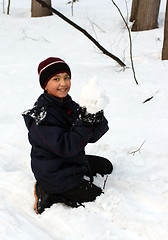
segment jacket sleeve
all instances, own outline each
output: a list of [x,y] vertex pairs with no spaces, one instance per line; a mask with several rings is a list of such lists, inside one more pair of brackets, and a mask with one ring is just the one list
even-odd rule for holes
[[90,143],[94,143],[100,139],[109,129],[108,124],[108,122],[104,116],[104,120],[98,124],[94,124],[92,128],[92,136],[89,141]]
[[82,121],[78,121],[68,130],[64,129],[57,126],[37,125],[33,123],[29,131],[29,136],[31,139],[33,144],[35,144],[39,147],[43,149],[43,148],[51,152],[55,153],[55,154],[64,158],[67,158],[75,156],[80,152],[81,152],[86,145],[89,141],[92,135],[92,129],[88,127],[85,126]]

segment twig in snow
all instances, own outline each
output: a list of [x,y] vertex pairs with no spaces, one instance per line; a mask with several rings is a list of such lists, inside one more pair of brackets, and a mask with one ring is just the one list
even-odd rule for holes
[[154,95],[150,97],[143,101],[143,103],[145,103],[149,101],[154,98],[154,96],[160,91],[157,91],[153,94]]
[[28,36],[27,35],[24,29],[22,31],[24,36],[23,37],[22,39],[24,40],[29,39],[33,41],[39,41],[39,40],[44,42],[48,42],[49,44],[49,41],[43,37],[41,37],[37,38],[39,39]]
[[146,141],[147,140],[144,140],[140,147],[136,150],[131,152],[130,154],[135,155],[136,152],[139,152],[139,154],[142,147]]
[[145,103],[151,100],[154,96],[153,96],[149,98],[148,98],[144,101],[142,102]]
[[105,187],[108,177],[108,176],[107,174],[105,181],[104,182],[103,189],[104,191]]

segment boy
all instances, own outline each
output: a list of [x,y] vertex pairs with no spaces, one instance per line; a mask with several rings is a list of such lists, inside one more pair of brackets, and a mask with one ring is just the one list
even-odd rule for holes
[[[44,93],[40,96],[32,109],[23,113],[24,119],[29,132],[28,133],[29,141],[32,146],[31,155],[31,165],[36,181],[34,190],[35,200],[34,208],[37,214],[40,214],[54,203],[60,202],[72,207],[79,207],[84,202],[94,201],[102,192],[101,188],[93,184],[93,177],[98,173],[102,175],[112,173],[113,167],[110,161],[102,157],[86,155],[84,149],[87,144],[95,142],[103,136],[108,131],[108,125],[102,110],[95,114],[88,114],[86,107],[81,107],[75,102],[71,98],[68,94],[71,86],[71,71],[68,65],[62,59],[50,57],[40,63],[38,69],[40,85],[44,89]],[[90,180],[83,179],[86,175]]]

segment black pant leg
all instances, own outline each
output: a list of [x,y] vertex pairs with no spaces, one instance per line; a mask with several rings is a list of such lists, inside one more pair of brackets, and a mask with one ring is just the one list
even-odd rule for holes
[[68,191],[62,194],[60,194],[60,196],[66,199],[78,202],[80,203],[93,201],[95,200],[97,196],[101,195],[102,191],[102,189],[101,188],[97,186],[92,183],[88,182],[87,180],[83,179],[79,185]]
[[90,166],[90,172],[92,176],[95,176],[97,173],[103,175],[101,176],[112,173],[113,169],[113,165],[112,164],[108,159],[98,156],[91,155],[87,155],[89,164]]

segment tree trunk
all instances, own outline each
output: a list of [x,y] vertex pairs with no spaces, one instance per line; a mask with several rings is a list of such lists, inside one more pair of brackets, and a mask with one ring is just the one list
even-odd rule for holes
[[162,60],[168,60],[168,0],[167,0],[166,9],[165,19],[164,32],[164,39],[162,51]]
[[10,0],[8,0],[8,2],[7,13],[9,16],[10,10]]
[[[41,6],[36,0],[32,0],[31,5],[31,17],[39,17],[48,16],[52,15],[52,14],[51,10],[50,10],[46,8]],[[44,2],[46,2],[50,7],[51,5],[51,0],[44,0]]]
[[131,12],[130,21],[133,22],[136,18],[137,12],[139,1],[140,0],[132,0],[132,5]]
[[160,3],[161,0],[139,0],[137,5],[137,9],[136,11],[134,10],[136,13],[135,20],[131,30],[134,31],[138,31],[149,30],[154,29],[158,27],[158,18]]

